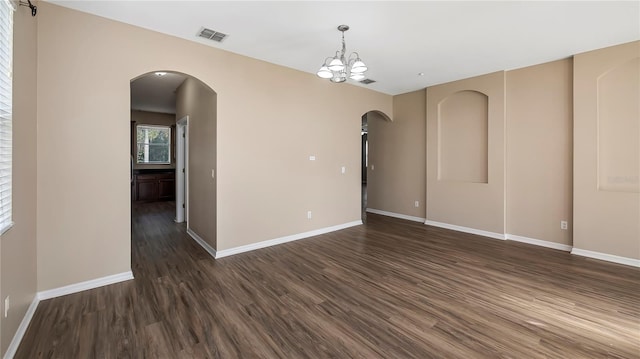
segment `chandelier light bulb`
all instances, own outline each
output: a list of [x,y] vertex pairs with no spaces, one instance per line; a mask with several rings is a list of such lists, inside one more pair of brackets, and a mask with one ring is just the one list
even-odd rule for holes
[[367,66],[359,59],[357,59],[353,64],[351,70],[352,73],[364,73],[366,70],[367,72]]
[[345,66],[343,62],[338,58],[334,58],[330,63],[329,65],[329,69],[332,71],[341,71],[345,69]]
[[352,73],[350,77],[352,80],[359,81],[365,78],[364,74],[362,73],[354,73],[352,70]]
[[336,75],[329,80],[332,82],[337,83],[341,83],[346,81],[346,77],[340,75]]
[[331,70],[325,65],[323,65],[319,70],[317,73],[317,74],[320,78],[329,79],[333,77],[333,74]]

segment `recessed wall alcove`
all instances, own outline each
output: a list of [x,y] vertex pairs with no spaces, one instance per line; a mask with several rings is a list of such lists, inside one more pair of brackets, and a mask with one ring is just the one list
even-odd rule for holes
[[488,183],[488,96],[478,91],[467,90],[457,92],[443,99],[438,105],[438,181],[452,181],[474,183]]
[[640,142],[637,137],[640,130],[640,110],[638,105],[640,70],[640,58],[635,58],[611,69],[599,77],[597,83],[597,109],[598,189],[602,191],[635,192],[640,192]]

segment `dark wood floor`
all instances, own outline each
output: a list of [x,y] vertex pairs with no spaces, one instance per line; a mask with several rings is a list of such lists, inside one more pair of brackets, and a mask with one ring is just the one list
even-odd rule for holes
[[640,270],[579,257],[562,252],[509,241],[498,241],[370,214],[366,225],[217,260],[213,260],[185,234],[184,226],[174,224],[172,202],[136,206],[133,221],[132,261],[135,280],[41,302],[15,358],[439,358],[640,358]]

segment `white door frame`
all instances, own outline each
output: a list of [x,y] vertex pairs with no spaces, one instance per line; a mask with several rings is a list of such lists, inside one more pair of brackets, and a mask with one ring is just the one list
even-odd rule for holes
[[176,146],[176,216],[175,220],[177,223],[188,222],[188,196],[189,190],[188,185],[189,163],[189,133],[188,128],[189,116],[187,115],[177,121]]

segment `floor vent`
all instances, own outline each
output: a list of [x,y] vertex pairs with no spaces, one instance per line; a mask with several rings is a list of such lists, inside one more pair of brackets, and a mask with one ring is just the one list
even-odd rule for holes
[[205,38],[213,41],[220,42],[221,42],[229,35],[206,28],[203,27],[198,33],[197,36]]
[[370,83],[374,83],[377,81],[370,79],[362,79],[364,80],[360,80],[359,82],[364,84],[367,85],[372,84]]

